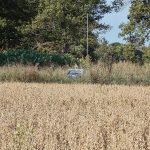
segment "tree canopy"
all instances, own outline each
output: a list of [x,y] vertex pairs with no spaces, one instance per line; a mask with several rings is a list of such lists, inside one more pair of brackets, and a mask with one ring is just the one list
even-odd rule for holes
[[[3,1],[1,0],[0,13],[1,22],[0,20],[1,31],[3,34],[2,39],[6,39],[0,42],[0,47],[4,49],[13,47],[20,45],[18,46],[29,47],[51,52],[52,51],[56,51],[60,53],[71,53],[81,57],[85,55],[86,47],[86,26],[87,12],[89,15],[89,54],[92,56],[98,44],[97,35],[92,31],[98,31],[107,30],[110,26],[105,24],[100,23],[100,21],[104,16],[106,14],[111,12],[112,8],[105,0],[53,0],[9,0]],[[11,29],[12,33],[7,31]],[[10,37],[16,37],[14,39]],[[15,42],[16,44],[11,45]],[[19,38],[22,37],[22,39]]]
[[[0,0],[1,5],[0,6],[0,50],[15,49],[32,49],[49,53],[49,54],[56,53],[60,55],[67,55],[72,56],[76,58],[82,58],[86,56],[87,20],[87,15],[88,13],[89,25],[89,29],[88,33],[89,37],[89,54],[92,60],[94,61],[100,57],[112,55],[115,61],[129,60],[135,62],[138,58],[142,59],[144,47],[144,43],[150,39],[150,0],[131,0],[131,6],[129,12],[128,21],[126,24],[122,24],[120,27],[122,31],[120,34],[128,42],[125,44],[117,43],[109,44],[105,42],[101,44],[98,39],[98,33],[109,30],[109,26],[101,21],[105,15],[114,11],[119,11],[121,7],[125,5],[125,0],[112,0],[112,3],[107,3],[107,0],[4,0]],[[145,58],[148,58],[147,54]],[[145,53],[149,54],[148,52]]]
[[142,1],[144,0],[133,0],[131,4],[130,11],[129,9],[129,14],[128,18],[129,20],[127,24],[122,24],[121,27],[122,31],[121,36],[123,36],[125,39],[126,40],[133,43],[137,42],[138,45],[144,45],[144,43],[150,39],[150,4],[146,4]]
[[0,16],[1,18],[5,18],[6,20],[10,20],[15,22],[16,23],[20,23],[22,21],[28,21],[30,20],[37,15],[37,7],[39,3],[39,0],[0,0]]

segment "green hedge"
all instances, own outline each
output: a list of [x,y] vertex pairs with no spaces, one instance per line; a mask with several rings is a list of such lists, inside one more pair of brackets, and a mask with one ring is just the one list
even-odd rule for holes
[[26,65],[29,64],[35,65],[37,64],[41,66],[52,65],[50,64],[59,65],[71,65],[79,62],[71,55],[69,54],[65,54],[63,55],[54,53],[52,54],[41,52],[40,52],[36,50],[30,50],[18,49],[16,50],[9,50],[0,52],[0,65],[13,64],[17,64],[17,63]]

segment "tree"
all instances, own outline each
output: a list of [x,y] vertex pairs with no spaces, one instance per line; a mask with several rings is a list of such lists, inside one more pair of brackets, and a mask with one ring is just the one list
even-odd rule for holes
[[150,39],[150,5],[146,5],[140,0],[134,0],[136,1],[132,1],[131,8],[130,6],[129,14],[128,18],[129,20],[127,24],[123,24],[119,27],[122,29],[122,33],[120,35],[124,37],[125,39],[126,40],[133,43],[137,42],[137,43],[139,46],[143,44]]
[[0,49],[4,49],[13,48],[19,45],[20,45],[21,39],[23,38],[23,34],[21,30],[20,29],[21,26],[23,26],[29,22],[37,15],[38,11],[39,0],[0,0],[0,36],[1,34],[0,41]]
[[[126,6],[126,3],[133,3],[136,1],[134,0],[115,0],[111,3],[113,4],[113,9],[114,7],[115,11],[119,11],[125,4]],[[150,5],[150,0],[141,0],[141,4],[142,3],[145,5]]]
[[[57,1],[49,0],[42,0],[44,1],[40,1],[39,10],[39,14],[35,17],[37,18],[33,19],[31,28],[29,28],[28,32],[31,38],[35,38],[32,41],[36,48],[40,44],[40,48],[45,45],[46,42],[47,44],[47,51],[54,50],[55,47],[57,47],[57,51],[61,53],[70,53],[71,50],[74,45],[74,48],[79,46],[84,48],[82,49],[81,50],[83,55],[86,55],[85,51],[86,49],[86,18],[88,12],[89,14],[89,52],[92,57],[93,52],[96,48],[98,44],[97,38],[95,34],[92,31],[96,29],[98,31],[107,30],[109,26],[101,23],[98,21],[103,18],[105,14],[110,12],[112,8],[108,5],[107,5],[105,0],[93,0],[81,1],[73,0],[75,1],[69,0],[61,0]],[[46,50],[46,46],[44,49]]]
[[8,20],[13,21],[16,25],[16,23],[20,24],[22,20],[23,21],[28,21],[30,20],[37,15],[37,12],[38,0],[31,0],[33,1],[29,0],[0,0],[0,17],[5,19]]
[[120,34],[129,44],[133,51],[132,54],[134,54],[134,58],[133,56],[134,60],[135,58],[134,62],[140,62],[140,64],[143,64],[143,50],[145,42],[149,41],[150,39],[150,6],[147,0],[147,4],[145,1],[141,0],[132,0],[130,10],[129,8],[129,13],[128,20],[129,20],[127,24],[124,24],[120,25],[120,27],[122,31]]
[[146,62],[150,62],[150,44],[149,46],[145,46],[144,51],[144,61]]

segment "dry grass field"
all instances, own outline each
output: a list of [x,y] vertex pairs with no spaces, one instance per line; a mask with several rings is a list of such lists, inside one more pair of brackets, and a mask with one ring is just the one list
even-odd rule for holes
[[116,84],[123,85],[121,84],[130,85],[150,85],[150,64],[146,64],[142,66],[141,66],[127,62],[125,62],[113,64],[112,70],[111,74],[108,70],[108,67],[103,63],[99,62],[98,64],[88,64],[85,68],[83,67],[85,69],[85,73],[83,77],[81,78],[75,79],[73,80],[67,77],[67,73],[69,68],[72,68],[68,66],[58,67],[43,67],[39,68],[35,66],[21,66],[23,65],[6,66],[0,67],[0,82],[18,82],[39,83],[83,83],[112,84]]
[[150,150],[150,87],[138,86],[111,85],[73,84],[38,84],[16,83],[0,83],[0,149],[3,150]]

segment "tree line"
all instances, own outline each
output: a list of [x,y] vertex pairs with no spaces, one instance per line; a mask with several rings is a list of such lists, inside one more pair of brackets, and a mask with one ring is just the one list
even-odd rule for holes
[[[130,61],[142,64],[146,61],[150,61],[150,46],[145,47],[145,43],[149,42],[150,34],[150,6],[149,1],[139,0],[132,0],[128,18],[128,24],[120,24],[121,31],[120,36],[124,37],[126,44],[116,43],[110,44],[104,39],[99,42],[98,36],[101,32],[105,32],[109,29],[109,25],[101,22],[102,19],[105,15],[114,11],[118,12],[125,3],[123,0],[115,0],[109,5],[106,0],[4,0],[6,1],[0,0],[0,44],[1,56],[5,56],[6,60],[13,59],[19,55],[18,58],[26,59],[30,57],[25,55],[29,50],[31,55],[35,55],[37,60],[42,61],[38,58],[42,58],[43,53],[48,55],[49,57],[48,61],[50,61],[52,56],[57,56],[59,62],[60,57],[70,59],[74,62],[74,59],[78,58],[78,60],[86,57],[86,26],[87,14],[89,14],[89,54],[92,61],[98,61],[99,59],[104,61],[108,60],[115,61]],[[0,57],[2,62],[4,57]],[[39,54],[37,55],[34,54],[39,52]]]

